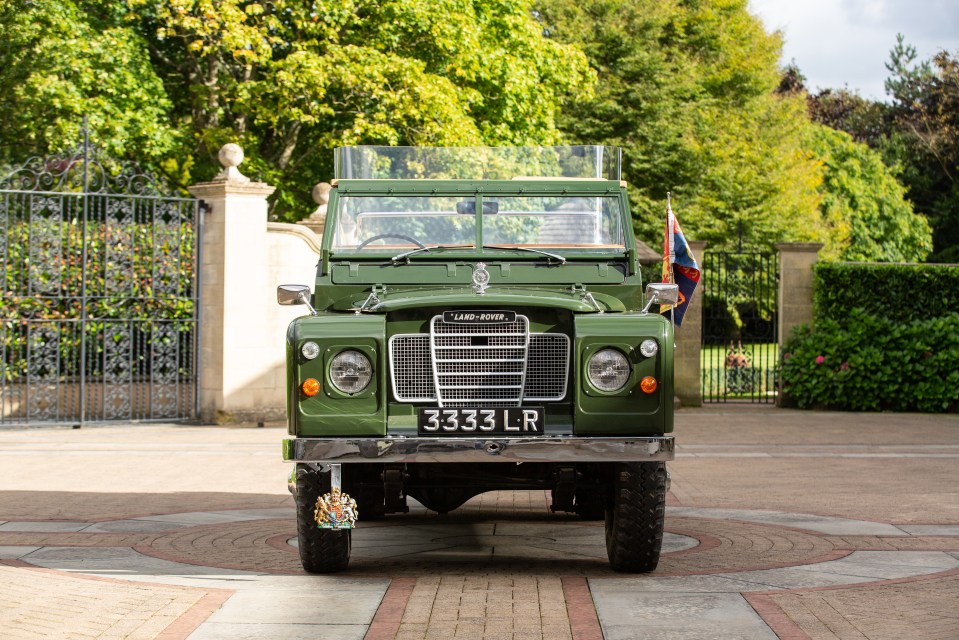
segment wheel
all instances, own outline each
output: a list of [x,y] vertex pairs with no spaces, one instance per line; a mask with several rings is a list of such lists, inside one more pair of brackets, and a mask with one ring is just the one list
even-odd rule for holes
[[405,240],[417,245],[418,248],[422,249],[426,248],[426,245],[411,237],[403,234],[387,233],[373,236],[363,241],[357,245],[356,250],[360,249],[377,240],[388,238],[395,238]]
[[618,571],[638,573],[654,571],[658,564],[661,550],[664,526],[667,476],[664,462],[648,462],[644,463],[621,463],[616,470],[606,503],[605,529],[607,552],[611,567]]
[[351,530],[322,529],[318,527],[314,518],[314,512],[318,498],[331,490],[330,473],[320,473],[305,465],[296,465],[296,505],[299,554],[304,570],[310,573],[330,573],[345,570],[348,566],[351,549]]

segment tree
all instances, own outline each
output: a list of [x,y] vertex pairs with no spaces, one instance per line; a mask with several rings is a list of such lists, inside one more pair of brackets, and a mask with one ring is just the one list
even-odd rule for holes
[[888,106],[883,103],[864,98],[857,93],[846,89],[823,89],[818,94],[808,96],[808,103],[810,116],[814,122],[848,134],[857,142],[865,143],[874,148],[881,147],[889,129]]
[[71,2],[3,0],[0,5],[0,82],[4,89],[0,104],[0,165],[19,164],[30,155],[64,151],[76,145],[82,116],[89,113],[91,127],[99,133],[99,141],[109,155],[149,161],[161,158],[173,151],[178,141],[177,131],[169,123],[172,106],[147,54],[145,42],[136,32],[124,27],[104,25]]
[[913,212],[912,204],[905,199],[906,191],[883,161],[880,153],[852,139],[851,135],[820,125],[814,125],[810,131],[808,147],[822,164],[824,178],[821,186],[823,219],[832,231],[831,243],[824,248],[823,257],[849,261],[918,262],[925,259],[932,247],[931,230],[925,218]]
[[781,45],[779,36],[767,34],[758,19],[748,13],[746,0],[675,0],[667,3],[651,0],[542,0],[539,9],[549,33],[557,40],[582,46],[600,79],[594,98],[573,97],[565,105],[559,127],[573,140],[588,143],[604,142],[625,147],[625,176],[629,183],[637,232],[648,242],[657,242],[661,234],[666,191],[673,191],[675,207],[690,238],[708,240],[714,248],[735,244],[741,222],[747,245],[769,248],[777,241],[826,239],[827,233],[818,215],[820,170],[815,162],[801,147],[807,122],[803,97],[773,93],[781,79],[777,65]]
[[[264,3],[247,0],[35,0],[6,0],[0,29],[28,30],[30,24],[40,25],[9,50],[31,59],[15,71],[35,83],[53,74],[79,105],[44,117],[24,117],[22,138],[53,146],[77,125],[80,112],[88,112],[105,139],[124,139],[128,130],[149,130],[144,121],[152,121],[167,147],[157,164],[179,186],[214,175],[218,148],[226,142],[240,142],[248,152],[243,172],[279,185],[272,214],[285,219],[301,218],[308,210],[312,184],[332,176],[332,147],[348,144],[553,144],[561,139],[556,120],[561,99],[568,94],[590,95],[594,79],[580,50],[544,37],[527,0],[503,0],[493,3],[476,0],[349,0],[339,3],[307,3],[285,0]],[[103,43],[99,58],[77,41],[97,42],[112,33],[118,51],[128,51],[127,56],[107,56],[112,43]],[[109,69],[130,84],[101,77],[100,69]],[[20,106],[6,97],[0,110],[12,113]],[[2,131],[1,143],[12,147],[12,138]],[[98,125],[116,120],[115,130]],[[113,150],[130,154],[129,144]]]
[[891,131],[883,146],[887,157],[900,161],[903,166],[902,179],[909,189],[909,196],[918,211],[928,218],[933,229],[933,261],[959,262],[959,140],[959,58],[942,50],[930,61],[916,61],[916,51],[899,35],[887,66],[891,74],[885,83],[892,100],[890,107]]

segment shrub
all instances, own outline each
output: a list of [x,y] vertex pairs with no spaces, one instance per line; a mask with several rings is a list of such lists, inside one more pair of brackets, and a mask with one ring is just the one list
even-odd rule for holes
[[814,270],[814,311],[816,324],[829,320],[843,323],[852,309],[860,309],[871,315],[875,315],[901,322],[909,322],[917,318],[941,317],[959,311],[959,265],[916,264],[818,263]]
[[815,329],[801,326],[784,347],[781,372],[783,392],[800,407],[825,408],[864,411],[882,410],[936,412],[959,411],[959,312],[905,322],[894,318],[871,315],[859,309],[851,309],[842,323],[828,317],[816,319]]

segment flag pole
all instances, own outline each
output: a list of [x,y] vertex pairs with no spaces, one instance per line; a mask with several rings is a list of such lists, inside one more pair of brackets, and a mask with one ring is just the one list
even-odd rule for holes
[[[673,220],[673,213],[671,207],[671,192],[667,191],[667,234],[669,249],[670,270],[671,274],[675,260],[675,248],[673,238],[673,229],[674,225]],[[670,305],[670,320],[674,336],[674,348],[675,346],[675,316],[674,316],[676,305]],[[675,276],[671,279],[675,281]]]

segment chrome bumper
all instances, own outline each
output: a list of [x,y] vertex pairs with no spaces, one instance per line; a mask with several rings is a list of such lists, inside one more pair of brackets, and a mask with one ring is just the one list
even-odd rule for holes
[[283,440],[283,459],[290,462],[342,463],[434,463],[457,462],[626,462],[667,461],[674,459],[674,440],[673,436],[655,437],[601,437],[544,436],[519,438],[476,438],[454,437],[433,438],[411,437],[352,438],[293,438]]

